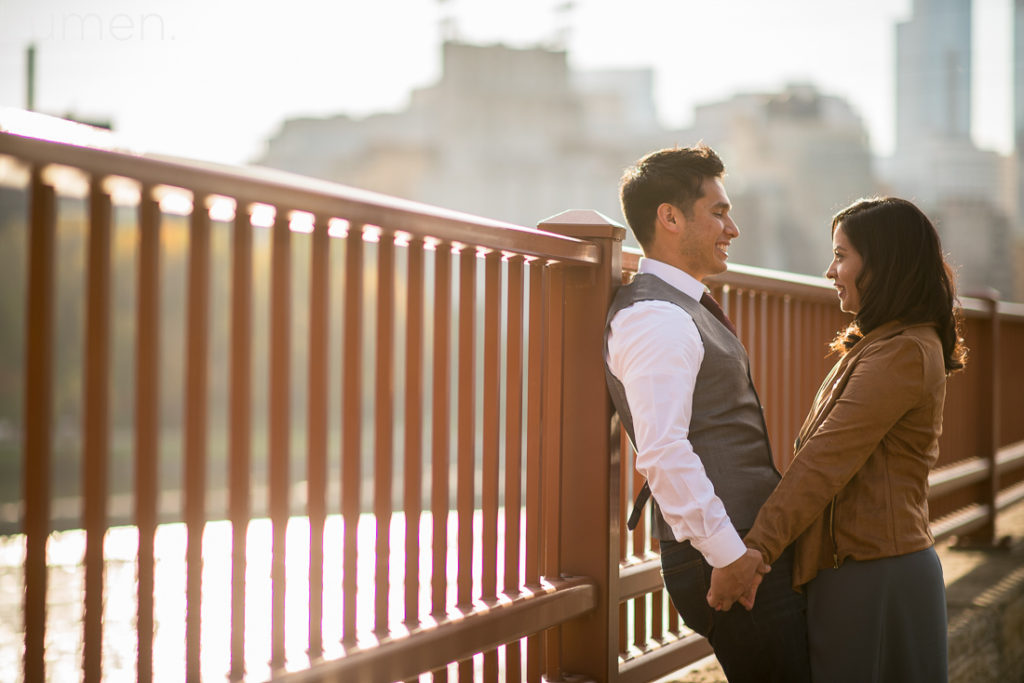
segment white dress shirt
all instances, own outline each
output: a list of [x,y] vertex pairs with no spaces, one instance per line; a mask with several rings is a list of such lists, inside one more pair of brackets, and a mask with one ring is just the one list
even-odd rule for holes
[[[664,301],[640,301],[618,312],[611,322],[608,339],[608,363],[610,371],[623,385],[632,416],[637,449],[636,468],[645,477],[666,521],[672,529],[677,541],[689,540],[713,567],[725,566],[739,558],[746,550],[688,437],[696,377],[704,355],[703,342],[692,317],[677,305]],[[653,274],[697,301],[706,290],[702,283],[683,271],[660,261],[641,257],[638,272]]]

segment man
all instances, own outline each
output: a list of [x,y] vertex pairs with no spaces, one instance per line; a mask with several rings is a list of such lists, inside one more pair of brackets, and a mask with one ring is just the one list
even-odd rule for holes
[[[729,245],[739,234],[723,182],[724,165],[712,149],[702,146],[666,149],[647,155],[624,173],[619,193],[625,217],[644,253],[635,280],[619,289],[609,312],[604,346],[609,389],[623,424],[637,452],[636,465],[653,494],[652,533],[660,541],[664,583],[686,626],[707,637],[730,681],[809,681],[804,597],[790,587],[791,551],[787,551],[771,569],[763,565],[760,555],[747,549],[741,539],[780,477],[772,462],[761,406],[749,376],[749,358],[727,319],[701,283],[706,277],[725,271]],[[709,595],[741,595],[742,606],[723,601],[708,605]]]

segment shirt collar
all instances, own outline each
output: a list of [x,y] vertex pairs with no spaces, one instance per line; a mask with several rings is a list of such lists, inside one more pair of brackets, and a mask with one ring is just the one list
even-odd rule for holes
[[641,256],[639,260],[638,272],[650,274],[656,276],[695,300],[699,301],[707,289],[701,282],[682,270],[661,261]]

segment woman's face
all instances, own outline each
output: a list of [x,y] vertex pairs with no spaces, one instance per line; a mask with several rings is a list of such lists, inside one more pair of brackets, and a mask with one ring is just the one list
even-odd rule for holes
[[860,254],[853,247],[846,235],[840,222],[836,227],[833,236],[833,258],[825,274],[828,279],[832,280],[838,294],[841,310],[855,314],[860,310],[860,294],[857,288],[856,281],[863,267],[863,262]]

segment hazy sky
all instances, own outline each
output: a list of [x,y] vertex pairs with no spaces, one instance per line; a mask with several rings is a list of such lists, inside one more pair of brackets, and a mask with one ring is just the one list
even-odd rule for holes
[[[357,115],[402,108],[412,88],[425,86],[439,78],[442,20],[447,17],[462,40],[527,46],[562,39],[573,68],[651,67],[655,73],[656,103],[664,124],[678,128],[691,122],[694,105],[725,98],[737,92],[774,90],[791,81],[811,82],[826,93],[846,97],[866,121],[875,152],[890,153],[894,134],[894,23],[910,17],[911,0],[455,0],[39,0],[0,0],[0,106],[25,107],[25,46],[37,44],[36,108],[45,112],[111,120],[122,135],[143,149],[230,163],[246,162],[259,154],[263,142],[285,117],[342,113]],[[975,0],[973,134],[978,145],[1007,152],[1011,145],[1011,0]]]

